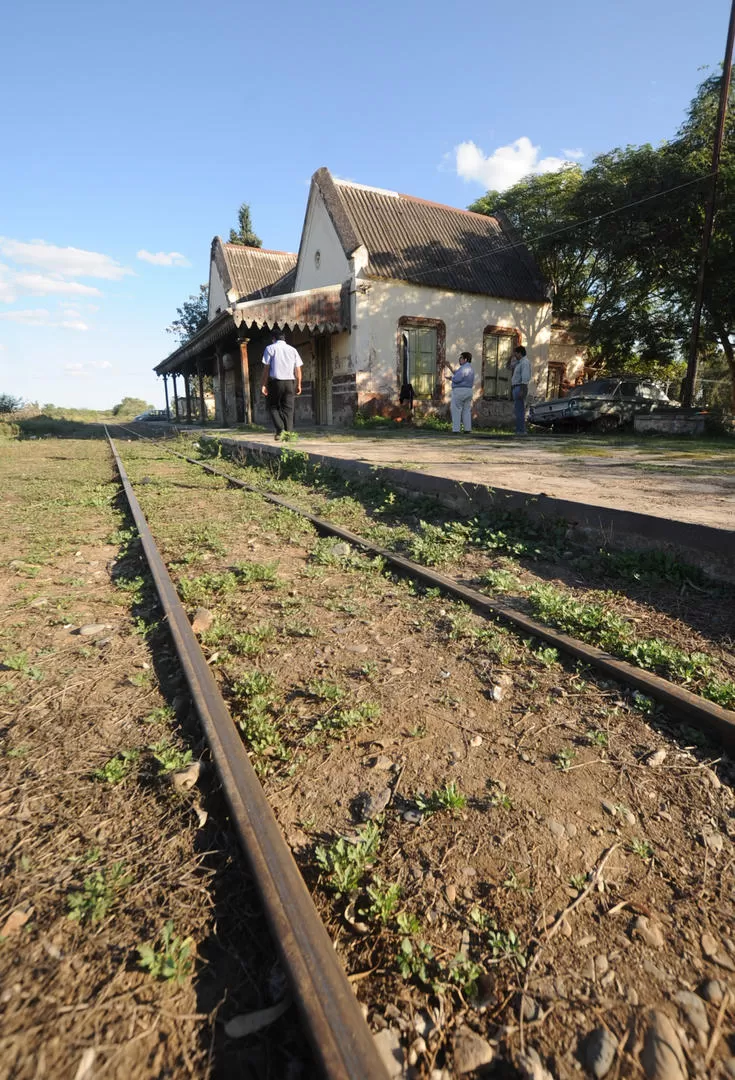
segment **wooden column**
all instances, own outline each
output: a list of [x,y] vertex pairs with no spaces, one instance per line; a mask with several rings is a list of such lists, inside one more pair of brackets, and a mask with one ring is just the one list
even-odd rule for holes
[[179,412],[179,404],[178,393],[176,383],[176,373],[172,373],[172,378],[174,401],[175,419],[178,424],[180,419]]
[[245,337],[239,337],[238,341],[240,352],[241,373],[243,392],[243,421],[249,424],[253,424],[253,410],[250,389],[250,375],[248,351],[248,345],[249,339]]
[[191,408],[192,404],[191,399],[191,395],[190,378],[188,370],[184,373],[185,388],[186,410],[186,415],[187,423],[191,424],[192,420],[192,412]]
[[170,411],[168,389],[168,375],[164,374],[163,378],[164,382],[164,388],[166,407],[166,412],[167,418],[170,422]]
[[[215,403],[216,417],[218,421],[222,426],[226,426],[226,407],[225,374],[222,359],[222,354],[221,347],[217,346],[215,352],[215,359],[217,378],[218,394],[215,394]],[[219,414],[217,417],[217,410]]]
[[204,394],[203,375],[201,362],[198,358],[197,363],[198,386],[199,390],[200,416],[200,422],[203,427],[206,420],[206,416]]

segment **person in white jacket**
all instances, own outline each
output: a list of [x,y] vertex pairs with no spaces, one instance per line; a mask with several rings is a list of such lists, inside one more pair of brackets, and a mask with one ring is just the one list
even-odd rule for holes
[[511,375],[511,394],[514,406],[515,422],[515,435],[523,435],[527,434],[525,424],[526,400],[531,379],[531,365],[524,347],[520,345],[515,348],[510,361]]

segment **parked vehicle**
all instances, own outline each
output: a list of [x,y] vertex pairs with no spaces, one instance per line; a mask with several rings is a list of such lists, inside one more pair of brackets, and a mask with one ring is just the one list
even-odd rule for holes
[[166,421],[168,418],[165,410],[151,410],[140,414],[133,418],[134,422],[141,421]]
[[600,432],[614,431],[626,425],[632,425],[635,414],[648,414],[659,409],[678,407],[677,403],[671,401],[661,389],[648,379],[632,376],[611,376],[590,381],[572,388],[566,396],[531,405],[529,412],[529,423],[555,429],[587,427]]

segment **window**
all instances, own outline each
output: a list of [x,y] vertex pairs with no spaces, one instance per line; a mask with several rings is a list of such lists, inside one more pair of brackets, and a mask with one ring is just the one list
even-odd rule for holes
[[483,395],[487,398],[509,398],[511,373],[509,363],[513,350],[520,342],[520,336],[515,330],[496,327],[487,327],[483,335]]
[[557,398],[562,396],[563,386],[565,374],[565,364],[557,362],[552,362],[548,364],[547,377],[546,398],[549,399]]
[[406,316],[399,319],[398,330],[399,362],[398,366],[399,384],[410,383],[418,400],[429,400],[442,395],[441,368],[443,368],[445,352],[445,327],[443,321]]

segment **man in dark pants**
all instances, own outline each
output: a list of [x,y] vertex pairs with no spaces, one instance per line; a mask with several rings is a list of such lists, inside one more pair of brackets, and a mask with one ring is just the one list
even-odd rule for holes
[[286,343],[284,332],[276,329],[273,336],[273,343],[266,347],[263,354],[263,364],[262,393],[268,398],[268,407],[275,429],[275,439],[280,440],[283,430],[292,431],[294,424],[294,395],[300,395],[302,388],[302,360],[297,350]]

